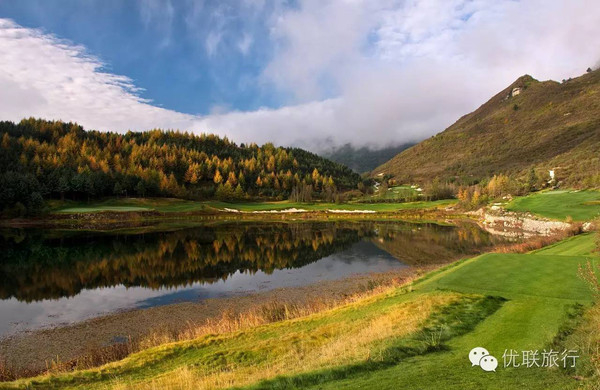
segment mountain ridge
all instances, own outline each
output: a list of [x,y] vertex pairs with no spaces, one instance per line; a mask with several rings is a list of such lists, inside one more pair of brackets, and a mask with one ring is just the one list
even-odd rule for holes
[[341,146],[317,153],[323,157],[346,166],[350,168],[354,171],[361,174],[370,172],[377,167],[392,158],[399,153],[416,144],[415,142],[408,142],[396,146],[392,146],[373,150],[368,147],[355,147],[350,144],[346,144]]
[[600,161],[597,156],[600,151],[600,71],[596,70],[562,83],[554,81],[539,81],[528,75],[521,76],[474,111],[463,116],[445,130],[400,153],[371,172],[372,177],[382,174],[392,176],[398,181],[408,183],[424,183],[436,178],[461,184],[472,184],[501,173],[522,177],[533,168],[537,175],[547,176],[549,170],[556,170],[558,180],[572,186],[581,187],[600,186]]

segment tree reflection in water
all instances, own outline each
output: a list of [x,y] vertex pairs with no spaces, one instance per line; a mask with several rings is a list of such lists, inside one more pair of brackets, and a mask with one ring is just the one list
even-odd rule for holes
[[113,233],[41,231],[35,230],[3,230],[0,239],[3,249],[0,255],[0,299],[14,298],[26,302],[74,296],[82,290],[121,285],[153,288],[187,286],[197,282],[208,283],[226,279],[237,271],[270,273],[277,269],[301,267],[349,247],[360,240],[368,240],[406,264],[417,265],[447,262],[461,255],[475,253],[494,244],[498,240],[474,225],[444,226],[426,223],[417,224],[393,222],[330,222],[314,223],[303,222],[299,223],[271,223],[223,224],[196,226],[172,231]]

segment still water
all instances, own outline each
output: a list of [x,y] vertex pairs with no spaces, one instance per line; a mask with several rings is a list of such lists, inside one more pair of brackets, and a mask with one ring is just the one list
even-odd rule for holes
[[158,226],[118,232],[79,232],[12,229],[0,231],[1,252],[0,257],[0,338],[18,331],[68,323],[115,311],[248,293],[282,287],[299,286],[326,280],[417,265],[444,263],[463,255],[474,254],[492,246],[500,239],[486,233],[473,224],[446,226],[426,223],[354,222],[305,223],[225,223],[191,226]]

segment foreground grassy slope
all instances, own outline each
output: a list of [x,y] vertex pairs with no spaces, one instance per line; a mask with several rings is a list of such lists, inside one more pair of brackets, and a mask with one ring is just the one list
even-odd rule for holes
[[[569,344],[557,346],[551,344],[572,313],[578,311],[578,304],[588,304],[591,298],[590,292],[577,276],[577,265],[590,259],[598,264],[598,257],[590,255],[588,250],[593,239],[591,235],[577,237],[549,248],[542,254],[488,254],[464,262],[455,267],[436,275],[419,285],[418,290],[432,291],[439,289],[497,295],[508,299],[500,309],[477,326],[473,332],[451,340],[447,344],[448,350],[440,353],[407,359],[402,364],[372,373],[329,383],[318,388],[330,389],[361,388],[384,389],[402,388],[409,389],[503,389],[511,388],[554,389],[578,388],[581,384],[572,378],[573,372],[540,368],[503,368],[502,355],[505,349],[534,350],[569,348],[584,350],[584,345]],[[468,353],[474,346],[483,346],[499,359],[499,365],[496,373],[487,373],[476,367],[472,367],[467,358]],[[563,256],[563,246],[569,246],[569,252],[577,256]]]
[[344,210],[393,211],[409,209],[422,209],[446,206],[456,202],[453,200],[425,201],[402,203],[346,203],[342,204],[328,203],[300,203],[287,201],[271,202],[239,202],[235,203],[216,201],[204,201],[200,202],[168,198],[112,198],[104,200],[91,202],[67,202],[53,201],[49,202],[51,212],[58,213],[80,213],[110,211],[149,211],[154,210],[165,213],[174,212],[191,212],[230,209],[249,212],[256,211],[283,210],[293,208],[311,211],[328,210]]
[[[539,82],[528,76],[523,76],[473,112],[463,117],[444,131],[406,150],[373,171],[375,175],[380,173],[391,174],[403,182],[426,182],[437,176],[444,179],[462,177],[466,182],[500,173],[526,173],[531,166],[535,167],[540,175],[547,177],[549,169],[555,169],[558,179],[571,184],[587,186],[600,186],[600,172],[598,168],[598,156],[600,149],[600,71],[596,70],[564,83],[549,81]],[[520,95],[510,96],[513,88],[521,88]]]
[[[597,263],[600,258],[589,253],[593,235],[582,235],[532,254],[488,254],[463,261],[427,276],[409,290],[395,289],[333,310],[310,316],[230,333],[208,335],[195,340],[170,344],[136,354],[124,360],[97,369],[1,384],[0,388],[36,387],[41,388],[221,388],[233,386],[249,386],[253,388],[366,388],[381,389],[412,388],[477,389],[486,388],[575,388],[579,384],[563,371],[538,368],[502,368],[502,354],[505,349],[543,349],[549,347],[572,312],[592,302],[591,293],[577,275],[578,265],[589,260]],[[500,360],[500,366],[495,373],[487,373],[471,365],[466,355],[474,346],[484,346]],[[564,345],[565,348],[582,349],[577,345]]]
[[[333,369],[347,365],[358,365],[349,370],[355,372],[365,371],[359,366],[371,357],[381,364],[391,354],[409,355],[427,352],[426,334],[419,330],[426,325],[434,328],[442,322],[449,325],[446,338],[466,330],[465,324],[472,324],[498,308],[499,301],[475,296],[437,292],[415,295],[395,290],[330,311],[299,320],[292,320],[231,333],[208,335],[195,340],[170,344],[142,352],[103,368],[36,380],[18,382],[9,386],[29,385],[42,388],[105,388],[109,386],[134,386],[140,388],[164,388],[187,381],[195,384],[189,388],[209,388],[251,384],[277,375],[308,372],[312,370]],[[475,310],[481,314],[475,317],[470,313]]]
[[516,198],[505,207],[509,210],[516,211],[531,212],[549,218],[564,220],[569,217],[576,221],[589,221],[600,216],[600,192],[596,191],[565,191],[561,190],[536,193],[528,196]]

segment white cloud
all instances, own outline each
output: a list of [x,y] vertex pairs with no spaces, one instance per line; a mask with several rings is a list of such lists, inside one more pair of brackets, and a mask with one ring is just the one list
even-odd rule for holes
[[111,74],[103,71],[103,64],[96,58],[87,54],[83,47],[76,46],[36,30],[23,28],[10,21],[0,19],[0,118],[17,121],[23,118],[32,116],[78,122],[89,128],[123,131],[129,129],[148,129],[161,126],[170,128],[187,127],[194,117],[153,106],[136,95],[136,89],[131,80],[125,77]]
[[274,35],[282,43],[274,59],[267,67],[263,76],[294,96],[300,102],[322,99],[331,89],[340,95],[332,127],[327,127],[327,121],[312,120],[313,131],[309,134],[328,134],[335,143],[349,142],[360,145],[366,143],[381,145],[423,138],[442,130],[461,116],[476,108],[520,76],[528,73],[540,79],[560,79],[580,75],[600,57],[600,9],[595,2],[582,0],[549,2],[541,0],[522,2],[505,0],[493,2],[478,0],[349,1],[331,2],[304,0],[298,9],[291,10],[280,16],[274,27]]
[[[490,2],[481,0],[365,1],[358,0],[336,1],[301,0],[295,8],[272,7],[274,13],[263,21],[270,25],[274,56],[264,69],[261,79],[265,87],[274,86],[290,99],[285,107],[278,109],[263,108],[252,112],[225,112],[226,105],[216,105],[212,113],[202,118],[156,107],[138,97],[131,80],[104,72],[100,60],[86,54],[84,49],[36,30],[27,29],[5,20],[0,22],[0,116],[4,119],[18,120],[30,116],[77,121],[89,128],[123,131],[127,129],[144,130],[156,127],[215,132],[241,142],[296,144],[316,149],[348,142],[358,145],[384,146],[424,138],[443,129],[464,114],[474,109],[522,74],[528,73],[539,79],[561,79],[579,75],[600,59],[600,9],[594,1],[581,0],[548,2],[543,0]],[[209,53],[227,49],[220,46],[220,28],[205,33],[204,40]],[[253,44],[252,35],[246,35],[230,49],[247,52]]]

